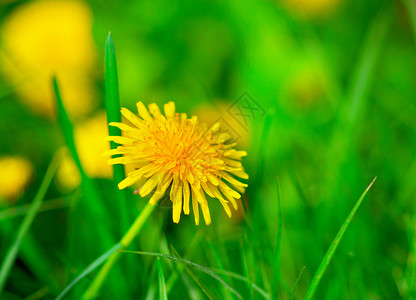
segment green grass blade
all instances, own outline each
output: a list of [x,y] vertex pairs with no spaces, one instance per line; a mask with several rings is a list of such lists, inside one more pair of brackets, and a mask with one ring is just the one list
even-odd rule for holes
[[[72,196],[65,197],[44,201],[39,209],[38,213],[58,209],[67,208],[73,206],[75,201],[74,202],[75,195],[70,195]],[[15,217],[22,216],[26,215],[30,210],[31,204],[25,204],[23,205],[15,206],[7,208],[1,211],[0,212],[0,221],[10,219]]]
[[161,300],[166,300],[168,299],[167,296],[166,286],[164,274],[163,269],[160,258],[159,256],[157,259],[158,272],[159,278],[159,295]]
[[247,231],[247,227],[246,229],[246,233],[242,235],[241,250],[241,254],[242,264],[244,272],[245,277],[249,280],[246,283],[247,289],[249,293],[248,297],[246,298],[250,299],[254,299],[254,291],[252,287],[253,279],[254,275],[252,270],[254,269],[253,265],[251,260],[249,260],[249,252],[253,252],[253,247],[250,242],[253,240],[248,237],[249,233]]
[[17,232],[16,237],[11,245],[4,258],[0,271],[0,297],[5,285],[8,277],[10,273],[17,256],[22,240],[28,231],[32,223],[40,208],[44,197],[56,171],[60,161],[61,155],[57,154],[53,159],[48,168],[38,191],[31,205],[30,209],[28,213],[23,220]]
[[98,192],[93,182],[86,174],[82,166],[76,147],[74,138],[73,127],[68,115],[63,104],[56,78],[53,76],[53,85],[56,98],[58,114],[58,119],[67,145],[78,169],[81,175],[81,180],[82,190],[86,198],[85,202],[88,208],[91,218],[95,219],[94,222],[101,225],[97,227],[97,232],[100,237],[100,240],[103,244],[103,248],[107,248],[114,244],[108,230],[107,231],[108,224],[105,211]]
[[251,283],[252,286],[255,291],[256,291],[266,299],[271,299],[270,295],[264,290],[250,280],[243,276],[239,274],[229,271],[220,269],[212,268],[211,269],[211,270],[217,273],[223,274],[231,278],[233,278],[242,281],[246,283]]
[[[187,267],[186,270],[188,274],[198,286],[208,299],[213,300],[215,300],[215,297],[211,294],[210,290],[209,290],[189,267]],[[184,280],[183,273],[182,274],[181,273],[182,277],[186,285],[186,281]],[[189,287],[187,285],[187,287],[189,291]]]
[[146,294],[143,298],[145,300],[152,300],[156,299],[156,285],[155,281],[156,271],[157,271],[155,266],[153,265],[151,273],[149,277],[148,277],[150,281],[149,282],[150,284],[147,289]]
[[347,98],[344,106],[339,109],[339,114],[337,123],[333,131],[328,154],[327,155],[326,180],[329,187],[326,197],[329,200],[335,198],[339,190],[340,184],[344,179],[345,170],[342,166],[347,163],[354,151],[357,151],[355,143],[356,136],[354,135],[355,131],[361,123],[365,115],[369,97],[367,96],[371,89],[372,83],[375,77],[378,64],[380,63],[381,54],[386,44],[386,41],[394,20],[394,10],[390,9],[392,4],[387,1],[381,8],[374,19],[369,25],[358,56],[356,65],[351,73],[350,84],[347,93]]
[[[95,277],[89,287],[84,294],[84,299],[92,299],[97,297],[97,294],[106,278],[113,266],[118,260],[121,252],[116,252],[110,256],[106,262]],[[156,206],[149,203],[147,203],[143,210],[129,229],[120,241],[121,246],[124,248],[128,247],[131,243],[137,236],[140,232],[146,222]]]
[[[121,122],[120,103],[118,79],[117,63],[114,43],[110,32],[106,41],[105,52],[105,105],[107,120],[107,124],[114,122]],[[120,234],[124,234],[128,229],[133,217],[129,212],[126,190],[122,190],[118,189],[118,183],[125,179],[125,169],[123,164],[116,164],[112,166],[113,168],[113,174],[114,182],[110,184],[116,197],[113,201],[117,202],[117,210],[116,215],[119,215],[120,224],[119,229]],[[134,258],[129,257],[124,265],[120,266],[128,278],[132,278],[135,271],[134,262],[130,259]],[[121,136],[121,130],[113,126],[108,126],[108,130],[109,136]],[[116,149],[118,145],[111,141],[110,146],[111,149]],[[134,284],[134,282],[129,282],[126,280],[126,284]],[[114,155],[113,158],[119,157],[123,155]]]
[[[209,247],[216,263],[219,269],[224,270],[226,270],[225,269],[224,265],[216,248],[213,242],[209,238],[207,239],[208,245]],[[223,290],[223,296],[225,300],[230,299],[232,299],[231,295],[229,291],[229,290],[224,287]],[[229,281],[225,279],[226,282],[229,283]]]
[[252,179],[250,179],[251,183],[247,190],[249,197],[251,196],[258,201],[255,201],[256,205],[256,209],[254,211],[253,220],[256,220],[252,224],[254,232],[260,232],[262,228],[267,227],[267,224],[265,224],[265,220],[260,216],[263,216],[265,210],[263,206],[263,202],[259,199],[256,198],[260,197],[255,193],[255,189],[252,187],[259,186],[263,183],[264,179],[264,175],[265,159],[263,153],[263,149],[267,148],[267,145],[270,134],[272,122],[275,115],[275,111],[268,111],[265,118],[264,125],[259,142],[256,166],[256,171]]
[[119,250],[118,252],[130,253],[142,255],[149,256],[161,257],[169,259],[175,262],[178,262],[186,264],[186,265],[194,267],[198,269],[212,277],[218,281],[228,289],[236,296],[240,299],[242,299],[242,296],[235,290],[230,286],[220,277],[215,273],[209,269],[188,260],[172,256],[166,254],[150,252],[138,251]]
[[[186,253],[185,253],[184,257],[191,257],[196,250],[197,246],[202,240],[204,236],[204,230],[199,229],[194,236],[191,242],[190,243]],[[176,272],[172,272],[167,281],[167,293],[169,294],[172,289],[178,278],[178,273],[181,273],[182,271],[185,267],[184,265],[178,265],[176,269],[178,271]]]
[[376,176],[366,189],[354,206],[351,211],[344,223],[341,227],[335,238],[330,246],[313,278],[311,283],[309,287],[305,299],[312,299],[319,284],[333,256],[345,232],[362,202],[365,196],[375,181],[377,177]]
[[57,81],[56,77],[53,77],[52,82],[53,80],[53,86],[56,99],[57,106],[58,120],[60,125],[67,145],[73,158],[75,163],[81,174],[81,176],[85,176],[85,173],[81,164],[81,162],[77,152],[76,147],[73,130],[73,127],[65,108],[63,103]]
[[277,178],[277,232],[275,248],[273,260],[273,278],[272,291],[276,291],[277,292],[273,295],[277,295],[278,291],[278,287],[280,274],[280,249],[281,245],[282,227],[282,218],[280,198],[280,189],[279,178]]
[[[108,123],[115,122],[121,122],[120,105],[118,81],[117,65],[114,44],[110,33],[109,33],[106,44],[105,51],[105,104]],[[117,189],[117,184],[125,178],[125,172],[124,165],[120,164],[113,165],[114,179],[116,183],[114,187],[115,188],[118,202],[118,207],[120,208],[121,228],[120,228],[123,234],[128,228],[130,221],[128,216],[127,201],[125,191]],[[121,130],[113,126],[108,126],[109,136],[121,136]],[[110,142],[111,149],[117,149],[117,144],[113,142]],[[112,158],[120,157],[122,155],[116,155]]]
[[416,44],[416,2],[413,0],[403,0],[403,2],[408,12],[411,23],[412,28],[414,37],[414,41]]
[[392,24],[393,18],[392,12],[383,6],[370,27],[361,52],[356,69],[352,76],[352,82],[349,94],[349,98],[351,102],[351,106],[349,108],[349,117],[350,127],[351,127],[358,123],[358,119],[364,109],[367,101],[366,96],[370,87],[370,83],[373,78],[379,57],[385,43]]
[[[185,267],[188,274],[194,281],[205,295],[206,295],[208,299],[213,300],[215,299],[208,288],[205,285],[196,275],[189,266],[185,264]],[[180,258],[179,253],[174,249],[173,245],[169,245],[170,250],[175,257]],[[186,280],[186,277],[183,276],[183,273],[178,270],[175,272],[180,273],[183,280],[189,291],[189,284]]]
[[[44,252],[38,240],[34,238],[30,229],[22,240],[19,250],[19,257],[34,277],[38,279],[39,282],[48,286],[51,292],[56,292],[60,290],[59,282],[56,277],[56,274],[48,256]],[[2,235],[2,239],[6,237],[11,241],[16,232],[16,227],[13,222],[1,222],[0,227],[0,234]]]
[[59,300],[63,298],[77,283],[85,277],[92,272],[107,260],[109,256],[111,256],[114,252],[122,247],[120,243],[115,245],[109,250],[93,262],[78,276],[60,293],[56,299],[57,300]]
[[50,291],[50,288],[47,286],[40,289],[34,293],[24,299],[26,300],[30,300],[45,299],[45,298]]
[[304,266],[301,271],[297,278],[297,279],[292,289],[289,300],[292,300],[297,286],[303,273],[306,268],[305,266]]

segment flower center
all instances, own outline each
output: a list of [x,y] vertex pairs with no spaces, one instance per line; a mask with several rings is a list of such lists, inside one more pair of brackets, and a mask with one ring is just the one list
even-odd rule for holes
[[194,176],[202,176],[208,173],[217,172],[220,168],[219,160],[221,153],[219,146],[212,143],[212,133],[206,133],[197,125],[192,123],[188,120],[181,122],[177,117],[176,120],[169,120],[164,123],[159,122],[155,122],[153,126],[149,126],[149,135],[144,139],[148,144],[148,149],[151,161],[158,166],[163,165],[164,170],[169,170],[175,174],[183,177],[190,173]]

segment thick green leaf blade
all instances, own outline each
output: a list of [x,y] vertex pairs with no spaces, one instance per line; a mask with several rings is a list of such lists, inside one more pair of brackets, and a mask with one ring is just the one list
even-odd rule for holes
[[[118,82],[118,77],[116,57],[114,44],[110,33],[109,33],[106,44],[105,51],[105,105],[108,124],[112,122],[121,122],[119,89]],[[113,167],[115,186],[121,220],[121,228],[122,233],[127,230],[130,222],[128,214],[127,201],[125,192],[117,188],[117,184],[125,178],[125,172],[124,165],[120,164],[115,164]],[[112,126],[108,126],[109,136],[121,136],[121,131],[119,128]],[[110,142],[111,149],[117,149],[117,144],[113,142]],[[114,155],[113,158],[119,157],[122,155]]]

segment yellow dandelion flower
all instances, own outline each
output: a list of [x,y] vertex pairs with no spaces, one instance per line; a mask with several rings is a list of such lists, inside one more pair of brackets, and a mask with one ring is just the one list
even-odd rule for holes
[[172,101],[164,105],[164,116],[156,104],[150,104],[148,111],[142,102],[137,102],[138,116],[123,107],[121,111],[123,115],[132,124],[116,123],[108,124],[120,128],[124,136],[111,136],[107,139],[122,145],[103,154],[108,156],[122,153],[123,157],[113,158],[108,161],[110,165],[115,164],[134,165],[135,170],[128,173],[127,177],[119,183],[118,188],[123,189],[136,183],[140,185],[139,194],[144,197],[154,192],[149,201],[153,205],[162,198],[165,194],[169,194],[173,207],[173,222],[178,223],[182,212],[189,214],[191,201],[196,224],[199,225],[199,205],[206,224],[210,224],[211,220],[208,204],[205,194],[219,200],[228,216],[231,216],[230,204],[237,210],[236,199],[240,198],[247,185],[241,182],[239,178],[248,179],[241,162],[242,157],[248,154],[244,151],[238,151],[234,149],[235,143],[229,143],[230,137],[227,132],[221,132],[219,122],[210,127],[198,122],[195,116],[188,118],[186,114],[175,113],[175,105]]
[[5,156],[0,158],[0,169],[2,170],[0,173],[0,200],[5,200],[13,204],[21,194],[22,194],[23,190],[28,183],[33,173],[33,168],[30,162],[23,158],[18,156]]

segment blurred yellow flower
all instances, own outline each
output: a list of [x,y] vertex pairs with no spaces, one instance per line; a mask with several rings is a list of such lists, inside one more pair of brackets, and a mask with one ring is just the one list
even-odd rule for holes
[[12,203],[16,201],[18,197],[22,195],[25,187],[28,183],[32,176],[33,170],[31,163],[25,159],[21,157],[17,156],[5,156],[0,158],[0,200],[4,200]]
[[[96,178],[111,178],[112,174],[112,169],[102,157],[102,153],[109,149],[109,142],[104,139],[108,136],[108,130],[105,112],[100,112],[90,119],[75,126],[74,133],[77,150],[79,156],[83,167],[88,176]],[[69,152],[63,160],[57,172],[57,180],[60,186],[66,189],[71,189],[80,184],[80,176],[77,168]]]
[[81,162],[88,176],[95,177],[110,178],[112,175],[112,168],[108,166],[105,160],[103,160],[102,153],[109,149],[109,144],[105,139],[108,135],[108,126],[105,112],[100,112],[90,119],[75,127],[75,140],[77,149]]
[[234,150],[236,143],[229,142],[231,138],[229,134],[221,131],[221,124],[217,122],[207,126],[198,122],[196,115],[190,118],[184,113],[176,113],[174,103],[170,102],[164,105],[164,116],[160,111],[158,105],[151,103],[148,111],[142,102],[137,102],[138,116],[123,107],[121,111],[130,124],[120,123],[110,123],[110,125],[120,128],[123,132],[123,136],[111,136],[107,139],[122,145],[104,154],[109,156],[120,154],[124,156],[108,160],[110,165],[117,164],[134,165],[136,169],[128,173],[127,177],[119,183],[118,188],[123,189],[136,183],[140,184],[139,192],[140,196],[145,197],[153,192],[149,202],[154,206],[167,192],[173,205],[173,223],[179,223],[182,210],[186,214],[190,214],[190,200],[191,200],[196,224],[199,225],[199,207],[200,205],[206,225],[211,223],[210,212],[205,194],[219,200],[228,216],[231,217],[230,202],[234,209],[238,208],[236,200],[241,198],[247,184],[241,183],[239,178],[249,179],[240,160],[247,152]]
[[16,8],[4,21],[0,31],[2,50],[0,54],[0,68],[5,78],[9,80],[22,100],[35,111],[44,115],[54,116],[54,100],[51,85],[51,76],[56,74],[61,85],[62,97],[70,114],[76,116],[88,113],[94,106],[94,92],[91,75],[94,69],[96,57],[94,42],[92,36],[92,13],[85,3],[77,1],[35,1],[26,3]]
[[56,173],[55,180],[58,187],[64,191],[69,191],[80,185],[81,179],[80,174],[74,161],[68,149],[62,148],[61,150],[65,149],[64,154]]
[[303,17],[315,17],[324,16],[330,14],[336,10],[339,6],[343,0],[281,0],[286,7],[292,12],[297,15]]

